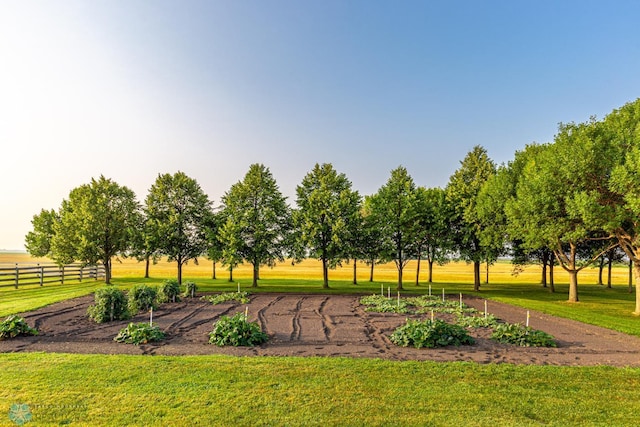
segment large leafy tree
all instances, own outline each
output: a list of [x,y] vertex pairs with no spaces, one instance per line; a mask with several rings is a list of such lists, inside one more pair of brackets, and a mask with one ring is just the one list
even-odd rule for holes
[[600,240],[608,237],[602,230],[603,220],[608,214],[606,204],[601,204],[602,193],[597,189],[604,184],[602,178],[611,167],[606,153],[610,144],[603,136],[601,127],[594,120],[587,123],[561,125],[553,143],[543,146],[528,158],[517,185],[516,197],[507,203],[506,208],[511,230],[531,249],[549,247],[560,265],[569,274],[570,282],[568,302],[578,302],[578,273],[599,257],[600,252],[586,258],[579,257],[581,247],[593,240]]
[[453,242],[453,247],[462,259],[473,263],[474,269],[474,291],[478,291],[480,287],[480,263],[496,256],[490,247],[482,245],[481,237],[482,223],[478,213],[477,203],[478,195],[484,184],[490,177],[494,175],[496,170],[494,162],[490,159],[485,149],[480,146],[475,146],[464,158],[459,169],[451,177],[445,190],[448,202],[452,208],[451,227]]
[[54,233],[54,224],[60,220],[55,210],[48,210],[42,209],[41,212],[33,217],[32,222],[33,230],[28,233],[25,238],[25,247],[30,254],[35,257],[51,257],[51,243]]
[[119,184],[101,175],[99,179],[92,179],[90,183],[82,185],[72,190],[67,199],[63,201],[58,213],[43,211],[34,225],[34,234],[27,235],[27,247],[31,250],[45,250],[45,245],[36,248],[36,242],[45,240],[35,238],[39,235],[43,237],[43,230],[50,234],[49,254],[58,264],[62,265],[75,261],[79,261],[85,264],[102,263],[105,269],[105,282],[110,284],[112,258],[120,254],[126,254],[131,248],[132,237],[139,221],[139,205],[132,190]]
[[182,267],[190,260],[197,262],[197,258],[207,250],[206,228],[206,220],[211,211],[209,199],[195,179],[189,177],[181,171],[174,174],[160,174],[150,189],[145,201],[145,212],[147,219],[147,228],[150,235],[150,247],[162,255],[167,256],[168,260],[177,262],[178,281],[182,284]]
[[[352,184],[344,174],[336,171],[331,164],[316,164],[296,188],[298,209],[294,211],[293,219],[301,244],[311,257],[318,259],[322,262],[323,278],[323,288],[328,288],[328,268],[334,268],[343,261],[349,259],[350,254],[349,245],[352,240],[353,229],[358,217],[360,201],[360,196],[357,191],[352,190]],[[299,258],[303,247],[298,247],[296,251]]]
[[640,98],[614,111],[605,118],[603,123],[607,136],[615,147],[605,154],[609,156],[617,156],[612,159],[614,163],[608,186],[600,189],[605,192],[610,192],[609,197],[602,198],[610,206],[615,206],[615,212],[606,216],[608,220],[605,224],[605,228],[616,238],[621,248],[632,262],[636,285],[636,301],[634,314],[640,315],[640,294],[638,290],[640,286]]
[[222,227],[226,221],[223,209],[222,209],[212,211],[205,221],[205,225],[207,244],[206,257],[212,261],[212,279],[217,279],[217,270],[216,272],[217,263],[224,261],[224,244],[221,237],[221,231]]
[[416,213],[415,209],[416,185],[406,169],[401,166],[392,171],[388,180],[371,199],[373,216],[377,217],[376,223],[381,227],[382,252],[384,258],[393,260],[398,272],[397,289],[403,290],[403,274],[404,268],[415,252]]
[[416,285],[419,284],[420,265],[421,259],[426,259],[428,263],[428,282],[433,283],[433,267],[434,263],[444,264],[448,261],[447,252],[450,245],[449,232],[449,224],[450,210],[446,200],[446,192],[440,188],[431,188],[417,187],[415,196],[414,209],[416,215],[414,224],[415,234],[415,251],[418,261],[416,275]]
[[239,256],[253,266],[253,274],[252,287],[258,287],[259,269],[260,265],[274,266],[277,261],[283,261],[287,250],[287,235],[291,227],[291,216],[289,207],[269,169],[261,164],[252,164],[243,180],[235,184],[231,188],[222,198],[226,215],[226,221],[221,229],[221,237],[224,247],[223,253],[230,252],[235,256]]
[[373,196],[365,196],[364,202],[361,211],[362,220],[359,243],[360,245],[360,255],[365,262],[370,268],[369,281],[373,283],[375,265],[390,261],[384,258],[382,242],[382,230],[377,217],[373,212]]

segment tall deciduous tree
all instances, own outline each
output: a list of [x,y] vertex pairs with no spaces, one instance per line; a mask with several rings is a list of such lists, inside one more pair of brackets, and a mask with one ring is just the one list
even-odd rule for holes
[[160,174],[150,189],[145,202],[145,211],[148,221],[151,246],[161,254],[167,256],[169,261],[177,261],[178,275],[178,281],[182,284],[182,267],[190,260],[197,262],[197,257],[205,253],[207,246],[205,222],[210,212],[210,203],[207,196],[196,181],[182,172],[178,172],[173,175],[169,174]]
[[511,228],[529,248],[551,247],[558,262],[570,276],[569,302],[578,302],[578,273],[600,255],[581,260],[578,255],[580,247],[591,240],[608,238],[602,231],[603,221],[609,208],[600,203],[602,195],[597,188],[602,185],[602,178],[610,168],[609,160],[605,154],[610,144],[602,134],[602,130],[594,120],[589,123],[561,125],[553,144],[546,145],[530,156],[517,185],[516,197],[507,203],[506,209]]
[[92,179],[90,183],[76,188],[71,191],[68,199],[63,201],[58,214],[59,220],[53,222],[53,230],[50,249],[51,257],[60,265],[76,261],[88,264],[102,263],[105,269],[105,281],[108,285],[111,280],[111,266],[112,258],[120,254],[126,254],[131,247],[132,237],[139,222],[139,205],[132,190],[100,175],[99,179]]
[[369,281],[373,283],[374,275],[374,265],[390,261],[384,257],[382,241],[382,230],[377,218],[373,211],[373,196],[366,196],[361,210],[362,220],[361,237],[360,241],[361,247],[361,255],[366,264],[370,267]]
[[466,156],[461,163],[461,167],[452,175],[446,188],[447,200],[452,207],[451,228],[454,246],[460,257],[465,260],[474,264],[474,291],[478,291],[480,287],[480,264],[492,256],[490,248],[483,246],[481,240],[482,225],[478,215],[477,204],[478,194],[486,181],[495,174],[495,163],[489,158],[485,148],[476,145]]
[[40,213],[34,216],[32,220],[33,231],[28,232],[25,238],[25,246],[30,255],[36,257],[51,257],[51,243],[54,233],[54,223],[60,220],[54,209],[48,210],[42,209]]
[[277,261],[283,261],[287,250],[287,235],[291,227],[291,218],[290,211],[285,198],[281,193],[276,182],[268,168],[260,164],[252,164],[242,182],[235,183],[222,198],[226,215],[226,220],[221,230],[221,239],[224,245],[224,252],[229,252],[239,256],[253,266],[253,276],[252,287],[258,287],[259,269],[260,265],[274,266]]
[[415,244],[415,230],[416,214],[415,207],[416,187],[413,180],[404,167],[401,166],[391,171],[391,175],[386,184],[382,186],[372,198],[372,214],[377,217],[377,223],[381,228],[382,252],[385,258],[393,260],[398,272],[397,290],[403,290],[403,269],[414,254]]
[[414,225],[415,231],[415,250],[418,262],[416,274],[416,285],[419,285],[420,263],[421,259],[426,259],[428,263],[428,282],[433,283],[433,267],[434,263],[444,264],[448,261],[447,252],[450,245],[449,233],[450,231],[449,224],[450,210],[446,200],[446,192],[440,188],[431,188],[417,187],[414,209],[416,216]]
[[615,214],[608,216],[609,220],[605,226],[616,238],[621,248],[630,259],[630,264],[635,276],[636,286],[636,301],[634,314],[640,315],[640,175],[640,98],[614,111],[605,118],[604,125],[608,136],[617,149],[609,151],[608,156],[618,153],[617,163],[613,168],[609,184],[605,189],[612,192],[611,198],[615,200]]
[[[301,184],[296,187],[298,209],[294,211],[294,222],[300,241],[311,257],[321,260],[323,273],[323,288],[328,288],[328,268],[334,268],[349,257],[349,245],[353,228],[353,223],[357,220],[360,201],[359,193],[351,189],[352,185],[345,175],[336,171],[331,164],[316,164],[312,170],[304,177]],[[300,247],[297,252],[300,254]]]

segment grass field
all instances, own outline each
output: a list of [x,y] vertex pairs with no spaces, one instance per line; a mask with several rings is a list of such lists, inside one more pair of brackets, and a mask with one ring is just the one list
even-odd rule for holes
[[[400,425],[405,426],[426,425],[636,425],[640,402],[640,368],[479,365],[467,363],[400,362],[336,358],[241,358],[221,356],[180,357],[37,354],[0,354],[0,425],[15,425],[6,417],[12,404],[25,403],[31,407],[34,425],[279,425]],[[613,289],[596,285],[596,269],[580,273],[580,304],[566,304],[568,279],[559,268],[556,275],[557,293],[551,294],[539,285],[539,270],[533,266],[517,277],[512,277],[509,263],[499,263],[490,268],[490,283],[483,285],[480,296],[582,320],[640,336],[640,319],[632,315],[635,297],[628,293],[628,270],[624,267],[614,268]],[[368,267],[359,265],[359,285],[351,284],[352,265],[330,271],[330,290],[321,290],[319,263],[309,260],[294,266],[287,263],[261,271],[260,292],[277,291],[352,293],[380,292],[381,287],[395,289],[395,266],[376,266],[374,283],[368,283]],[[0,288],[0,317],[94,291],[102,282],[86,281],[56,285]],[[204,260],[198,265],[189,264],[184,270],[185,280],[194,280],[202,290],[236,290],[238,282],[245,290],[250,284],[250,269],[246,266],[234,270],[234,282],[228,282],[228,272],[219,268],[217,280],[211,280],[211,262]],[[155,284],[175,275],[175,265],[162,262],[151,267],[151,279],[143,280],[144,264],[126,260],[121,264],[114,264],[114,285],[124,288],[143,282]],[[432,292],[471,293],[472,267],[461,262],[436,267]],[[426,272],[421,287],[414,286],[415,268],[409,265],[404,292],[427,293]],[[0,263],[35,262],[24,255],[0,254]]]

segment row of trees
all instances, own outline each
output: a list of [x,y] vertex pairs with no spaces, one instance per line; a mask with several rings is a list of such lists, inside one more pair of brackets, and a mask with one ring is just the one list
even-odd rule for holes
[[[394,261],[398,271],[398,289],[402,289],[403,270],[409,260],[418,259],[417,285],[421,260],[428,261],[430,282],[433,264],[455,257],[474,264],[474,289],[479,291],[481,262],[489,263],[508,253],[516,263],[540,262],[545,270],[559,264],[570,276],[569,301],[578,301],[578,272],[614,247],[620,247],[635,264],[636,279],[640,280],[640,124],[640,99],[612,112],[601,121],[561,124],[553,143],[528,145],[510,162],[497,168],[483,147],[476,146],[468,153],[444,189],[418,187],[403,166],[393,170],[387,182],[374,194],[362,198],[345,175],[336,171],[331,164],[316,164],[296,188],[296,208],[289,207],[267,166],[252,164],[243,180],[233,185],[223,196],[221,206],[214,207],[197,182],[182,173],[159,175],[141,206],[131,191],[103,177],[73,190],[58,210],[43,211],[33,218],[33,231],[26,236],[26,247],[32,255],[49,256],[61,264],[74,261],[103,263],[110,281],[111,259],[121,254],[151,261],[162,255],[177,263],[179,281],[184,263],[203,255],[232,269],[245,261],[253,266],[253,285],[257,286],[260,268],[291,257],[295,262],[309,256],[322,261],[324,287],[328,287],[328,270],[342,263],[353,261],[355,282],[356,260],[365,260],[373,268],[376,263]],[[640,294],[636,293],[636,312],[640,313]]]

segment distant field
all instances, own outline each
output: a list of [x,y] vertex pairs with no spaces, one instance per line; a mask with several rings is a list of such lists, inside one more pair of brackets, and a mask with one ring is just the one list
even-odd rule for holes
[[[292,266],[291,260],[280,263],[273,268],[263,267],[260,272],[261,279],[321,279],[322,275],[320,261],[308,259]],[[494,284],[540,284],[541,267],[532,265],[527,267],[515,277],[513,273],[513,265],[507,261],[501,261],[489,267],[489,283]],[[473,266],[464,262],[452,262],[442,266],[434,265],[433,279],[435,283],[473,283]],[[113,278],[143,278],[145,263],[131,259],[123,259],[113,262]],[[213,263],[205,258],[200,258],[198,264],[190,262],[183,268],[183,278],[212,278]],[[33,264],[52,261],[45,258],[33,258],[25,253],[0,253],[0,265],[12,265],[16,263]],[[387,282],[395,284],[397,280],[397,270],[393,262],[374,266],[374,281],[379,282]],[[150,276],[156,278],[166,278],[175,277],[177,273],[176,263],[170,263],[164,260],[150,266]],[[346,264],[329,272],[329,278],[336,281],[351,280],[353,276],[353,264]],[[612,269],[612,284],[616,286],[628,286],[628,267],[619,265]],[[244,264],[233,270],[234,281],[244,282],[251,279],[252,273],[250,264]],[[587,268],[579,274],[580,284],[597,284],[597,268]],[[415,283],[417,261],[410,261],[404,270],[403,281],[408,286]],[[357,280],[364,283],[369,280],[370,266],[357,262]],[[558,266],[555,270],[555,283],[559,285],[567,284],[569,280],[567,273]],[[428,278],[428,266],[424,260],[421,264],[420,283],[425,284]],[[224,267],[217,265],[217,279],[229,278],[229,271]],[[481,271],[483,282],[486,276],[486,265],[482,264]],[[604,279],[606,283],[606,269]]]

